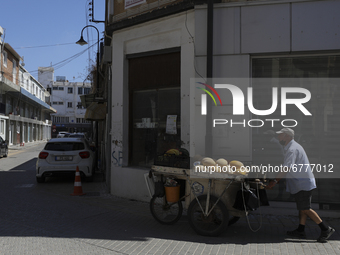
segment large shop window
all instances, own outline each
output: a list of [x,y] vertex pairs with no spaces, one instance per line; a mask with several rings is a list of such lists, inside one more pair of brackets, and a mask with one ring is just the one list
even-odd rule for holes
[[[340,56],[335,55],[331,56],[285,57],[269,58],[257,58],[252,60],[252,78],[296,78],[301,81],[298,86],[308,89],[311,93],[311,100],[307,103],[303,105],[312,112],[312,116],[306,116],[299,110],[294,105],[287,107],[287,115],[283,118],[297,120],[299,124],[293,128],[295,131],[295,140],[303,146],[308,156],[311,163],[321,167],[313,172],[317,177],[325,171],[329,170],[329,163],[333,166],[333,171],[339,171],[340,165],[339,149],[340,137],[340,82]],[[282,127],[272,128],[268,122],[262,128],[252,128],[253,154],[253,161],[255,164],[277,162],[283,162],[279,150],[269,149],[274,146],[269,142],[272,137],[269,130],[277,131]],[[262,79],[253,79],[252,85],[254,92],[253,99],[255,109],[269,109],[272,104],[272,87],[278,87],[278,98],[281,98],[280,88],[284,86],[287,87],[283,79],[268,79],[268,82],[258,82]],[[320,178],[319,185],[319,199],[325,202],[338,202],[334,199],[338,196],[339,188],[335,188],[331,188],[332,184],[324,178]],[[282,119],[280,104],[270,119]],[[323,193],[322,186],[328,187]],[[296,83],[291,86],[297,87]],[[331,173],[328,178],[332,178]],[[334,183],[334,187],[338,185]]]
[[[159,155],[164,154],[167,150],[180,147],[180,88],[174,88],[172,89],[166,89],[143,91],[135,91],[133,94],[133,120],[132,143],[132,158],[131,165],[138,166],[149,167],[154,164],[154,159]],[[173,120],[175,121],[175,130],[173,129],[167,133],[166,130],[167,120],[168,116],[173,116]]]
[[[172,52],[164,54],[155,54],[147,56],[139,56],[129,59],[129,99],[130,103],[129,108],[129,165],[141,167],[149,167],[154,164],[155,159],[169,149],[174,148],[180,148],[180,122],[181,118],[180,113],[180,52]],[[171,115],[172,121],[172,131],[167,130],[167,120]]]

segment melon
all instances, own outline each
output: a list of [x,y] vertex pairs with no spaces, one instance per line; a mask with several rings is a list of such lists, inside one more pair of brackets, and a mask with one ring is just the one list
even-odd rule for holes
[[224,166],[228,166],[228,161],[222,158],[221,158],[217,160],[216,163],[217,164],[222,167]]
[[201,162],[204,166],[215,166],[216,164],[216,163],[212,158],[206,157],[202,159]]
[[233,166],[237,169],[239,169],[243,166],[244,166],[242,162],[235,160],[231,161],[229,164],[232,168]]

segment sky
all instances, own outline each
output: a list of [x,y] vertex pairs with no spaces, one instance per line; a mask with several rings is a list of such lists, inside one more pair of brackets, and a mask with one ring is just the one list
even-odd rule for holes
[[[97,27],[101,38],[103,37],[104,23],[94,23],[89,21],[89,4],[92,0],[60,0],[56,1],[48,0],[12,0],[8,1],[2,1],[0,8],[0,26],[5,29],[4,41],[12,46],[17,53],[24,58],[25,69],[38,79],[38,67],[54,67],[54,79],[57,76],[66,76],[66,79],[71,82],[82,82],[87,78],[89,63],[95,66],[97,47],[97,31],[93,28],[88,28],[83,31],[84,39],[90,44],[81,46],[74,43],[80,39],[81,31],[86,25],[93,25]],[[95,20],[105,20],[105,0],[94,0],[94,16]],[[88,50],[89,45],[94,46]]]

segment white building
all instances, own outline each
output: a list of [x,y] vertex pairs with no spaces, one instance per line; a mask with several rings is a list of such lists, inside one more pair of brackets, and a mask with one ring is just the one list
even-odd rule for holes
[[4,31],[0,26],[0,135],[11,144],[16,145],[48,139],[51,137],[51,127],[50,114],[56,111],[48,103],[49,92],[20,64],[22,57],[12,48],[10,44],[4,42],[2,35]]
[[[340,56],[339,17],[340,1],[223,1],[213,5],[213,34],[209,37],[207,22],[207,4],[188,1],[171,1],[165,6],[161,6],[161,1],[148,0],[137,6],[129,9],[124,9],[124,1],[107,0],[106,32],[112,48],[111,85],[111,123],[110,128],[111,140],[111,192],[116,195],[134,199],[145,200],[149,199],[143,176],[149,170],[156,153],[161,153],[166,146],[165,141],[178,142],[168,146],[180,146],[189,150],[191,158],[202,152],[198,149],[205,147],[206,117],[201,115],[201,95],[192,82],[192,78],[207,77],[207,58],[213,57],[213,78],[303,78],[312,79],[317,77],[328,78],[330,82],[317,84],[316,80],[310,81],[308,87],[312,95],[311,101],[308,106],[312,112],[312,117],[305,117],[298,111],[291,111],[288,118],[297,119],[299,123],[295,130],[309,139],[301,140],[313,163],[331,162],[339,170],[340,161],[335,151],[340,140],[339,87],[331,78],[339,78]],[[263,131],[256,128],[228,127],[219,127],[211,139],[214,146],[213,156],[252,162],[256,159],[253,152],[256,145],[256,135]],[[336,177],[333,182],[319,179],[320,203],[336,203],[335,195],[339,192]],[[214,119],[232,119],[232,99],[229,93],[222,91],[221,96],[224,104],[214,108]],[[166,115],[177,115],[177,135],[170,138],[165,131]],[[273,84],[253,84],[254,89],[272,89]],[[271,103],[264,93],[256,99],[258,104]],[[141,123],[144,118],[156,123],[143,129]],[[213,54],[208,53],[207,38],[213,39]],[[252,118],[250,112],[246,111],[245,119]],[[248,86],[242,88],[245,95]],[[203,123],[199,130],[197,123]],[[275,130],[281,129],[276,125]]]
[[52,119],[54,130],[52,137],[55,137],[59,131],[78,132],[85,132],[89,133],[91,128],[91,122],[84,120],[86,109],[82,106],[80,96],[89,94],[91,89],[91,83],[75,82],[70,82],[63,76],[57,76],[54,82],[54,67],[38,67],[39,72],[38,77],[39,81],[51,94],[50,102],[52,107],[56,109],[56,113],[52,115]]

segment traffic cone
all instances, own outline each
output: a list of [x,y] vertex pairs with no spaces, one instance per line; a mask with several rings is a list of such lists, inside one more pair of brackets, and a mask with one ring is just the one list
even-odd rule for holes
[[80,196],[85,194],[84,192],[83,194],[81,180],[79,169],[79,168],[77,165],[75,176],[74,189],[74,193],[70,195],[75,196]]

